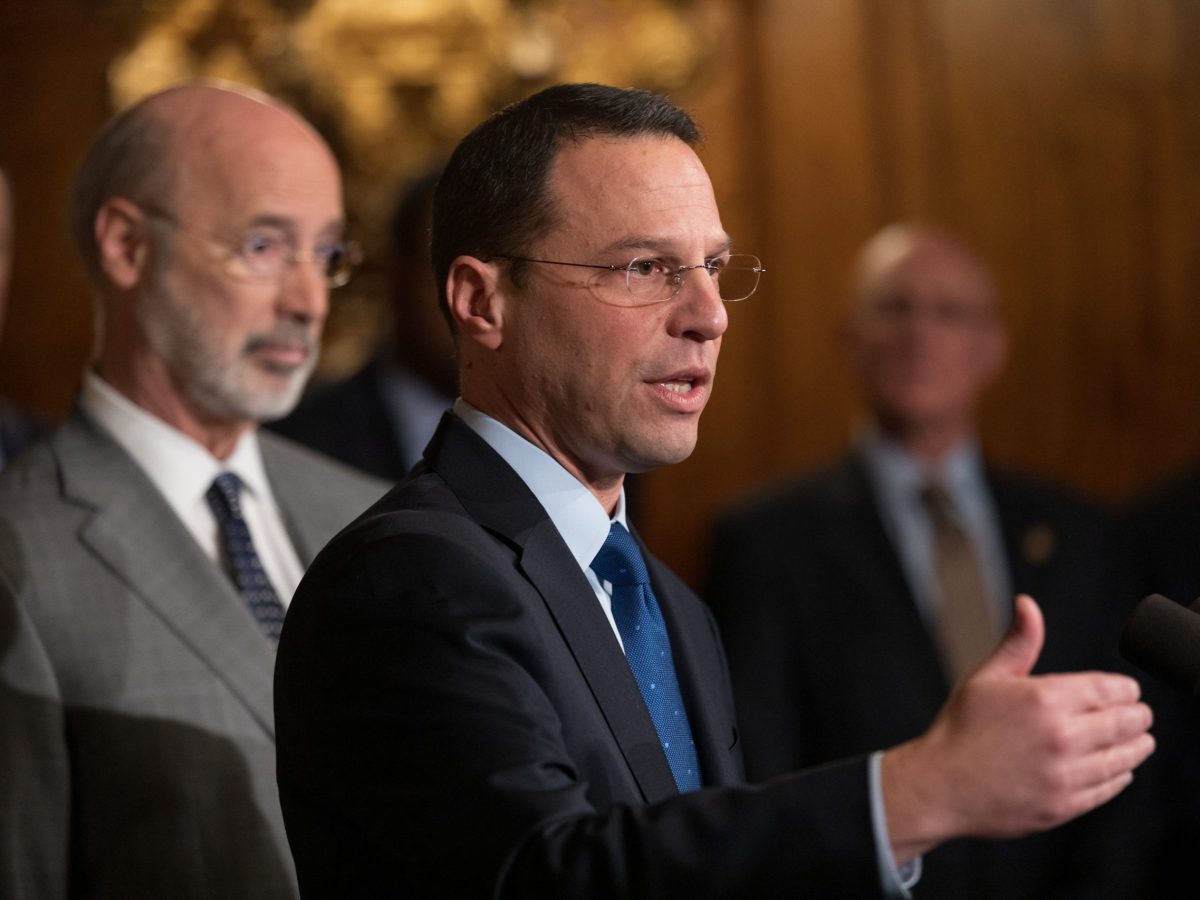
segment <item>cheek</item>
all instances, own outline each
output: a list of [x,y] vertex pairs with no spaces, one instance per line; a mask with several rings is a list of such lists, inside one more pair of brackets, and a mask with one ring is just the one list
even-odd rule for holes
[[269,332],[276,322],[274,291],[267,285],[233,284],[211,278],[204,286],[204,298],[211,320],[226,336],[231,343],[239,343],[251,334]]

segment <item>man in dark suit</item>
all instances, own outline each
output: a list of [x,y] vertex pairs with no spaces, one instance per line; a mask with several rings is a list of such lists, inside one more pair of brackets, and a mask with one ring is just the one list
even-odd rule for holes
[[296,880],[278,808],[271,682],[279,622],[304,567],[333,534],[383,492],[385,486],[254,427],[294,404],[316,355],[331,285],[344,278],[339,170],[326,144],[299,116],[260,95],[195,84],[155,94],[111,121],[91,146],[76,179],[71,209],[75,238],[93,282],[104,327],[96,359],[84,378],[76,409],[48,440],[32,448],[0,477],[0,896],[16,900],[68,898],[296,898]]
[[693,449],[727,320],[723,302],[752,295],[761,269],[755,258],[731,253],[707,175],[693,149],[699,135],[690,118],[660,96],[596,85],[560,85],[500,111],[464,138],[448,163],[434,205],[434,259],[443,301],[455,322],[461,393],[416,470],[323,550],[300,586],[285,627],[275,674],[281,801],[303,893],[309,897],[725,897],[866,896],[902,893],[921,853],[956,834],[1016,834],[1061,822],[1113,796],[1152,746],[1132,679],[1098,673],[1043,681],[1026,677],[1041,642],[1041,615],[1026,597],[1007,637],[922,737],[897,747],[754,788],[741,785],[741,752],[722,649],[706,607],[628,533],[622,489],[624,475],[684,459]]
[[[1059,489],[989,467],[981,460],[974,431],[979,395],[1000,370],[1006,349],[992,284],[978,259],[952,236],[931,228],[896,224],[875,235],[860,255],[847,337],[871,415],[854,448],[833,465],[751,498],[722,516],[716,527],[707,597],[720,623],[729,653],[749,775],[757,780],[909,739],[927,728],[959,679],[981,661],[978,641],[962,650],[954,615],[982,622],[984,646],[1007,626],[1013,592],[1034,595],[1044,611],[1048,638],[1037,671],[1060,672],[1115,665],[1116,620],[1105,622],[1105,520],[1099,511]],[[959,842],[930,853],[916,897],[1062,897],[1093,884],[1097,871],[1076,871],[1070,864],[1074,835],[1063,829],[1014,843]],[[927,496],[934,484],[949,507],[959,547],[968,548],[969,596],[946,570],[947,540]]]

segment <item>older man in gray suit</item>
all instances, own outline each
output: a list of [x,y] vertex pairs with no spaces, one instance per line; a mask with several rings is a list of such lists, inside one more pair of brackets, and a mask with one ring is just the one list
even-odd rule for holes
[[256,424],[291,409],[315,361],[330,288],[349,276],[339,172],[329,148],[305,121],[266,97],[215,85],[190,85],[159,92],[113,120],[92,145],[80,169],[72,200],[72,228],[98,297],[104,333],[73,413],[63,426],[0,477],[0,897],[287,898],[297,891],[278,807],[271,691],[274,650],[284,609],[307,563],[331,535],[383,492],[384,486],[256,429]]

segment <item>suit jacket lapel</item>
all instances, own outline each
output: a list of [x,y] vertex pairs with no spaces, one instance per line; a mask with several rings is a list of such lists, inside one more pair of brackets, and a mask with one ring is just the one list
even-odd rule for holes
[[231,584],[204,554],[157,489],[131,458],[109,437],[77,412],[52,441],[62,469],[64,497],[94,510],[80,532],[80,541],[126,584],[132,594],[148,605],[197,654],[248,708],[269,735],[274,736],[271,690],[274,653]]
[[[348,524],[346,498],[334,493],[342,488],[313,480],[311,462],[303,461],[296,456],[297,448],[287,446],[276,436],[260,429],[258,438],[266,472],[272,486],[272,492],[279,507],[287,530],[301,563],[306,569],[331,537]],[[386,490],[387,484],[380,482],[380,495]]]
[[513,546],[523,573],[542,598],[568,646],[647,802],[652,802],[677,794],[676,786],[634,678],[589,583],[541,505],[513,470],[480,438],[454,415],[446,414],[426,453],[427,460],[449,485],[465,508],[481,525]]
[[[996,514],[1001,526],[1004,551],[1013,590],[1032,594],[1041,604],[1054,592],[1046,590],[1046,565],[1052,560],[1056,535],[1051,525],[1025,502],[1023,493],[1014,489],[1000,476],[989,468],[984,475],[996,510]],[[1030,538],[1035,545],[1039,536],[1050,542],[1033,550],[1044,550],[1044,554],[1036,553],[1032,559],[1029,550]]]
[[898,554],[886,530],[869,476],[859,458],[853,453],[846,457],[838,471],[832,494],[831,512],[835,518],[828,530],[831,546],[843,559],[841,569],[860,581],[860,590],[846,593],[861,597],[870,604],[862,613],[891,624],[884,629],[895,648],[910,648],[913,669],[922,671],[931,696],[942,697],[951,685],[942,667],[936,644],[921,614]]

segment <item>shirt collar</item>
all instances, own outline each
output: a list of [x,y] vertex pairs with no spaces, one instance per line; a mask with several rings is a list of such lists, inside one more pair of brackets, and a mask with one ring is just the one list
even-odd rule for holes
[[134,403],[106,382],[92,370],[84,375],[80,401],[83,411],[110,434],[146,473],[175,509],[184,509],[203,498],[216,475],[223,471],[235,471],[249,492],[269,503],[271,495],[254,428],[248,429],[239,439],[232,454],[224,461],[218,460],[202,445]]
[[614,515],[611,520],[597,498],[576,478],[547,453],[508,427],[459,398],[454,405],[455,414],[498,453],[525,483],[545,510],[582,570],[587,570],[606,540],[613,520],[626,525],[624,492],[622,487]]
[[860,452],[870,474],[879,489],[898,502],[911,502],[930,480],[936,480],[952,497],[959,498],[982,490],[983,468],[981,453],[976,438],[966,439],[950,451],[936,471],[932,471],[921,461],[885,435],[877,427],[865,430],[860,442]]

